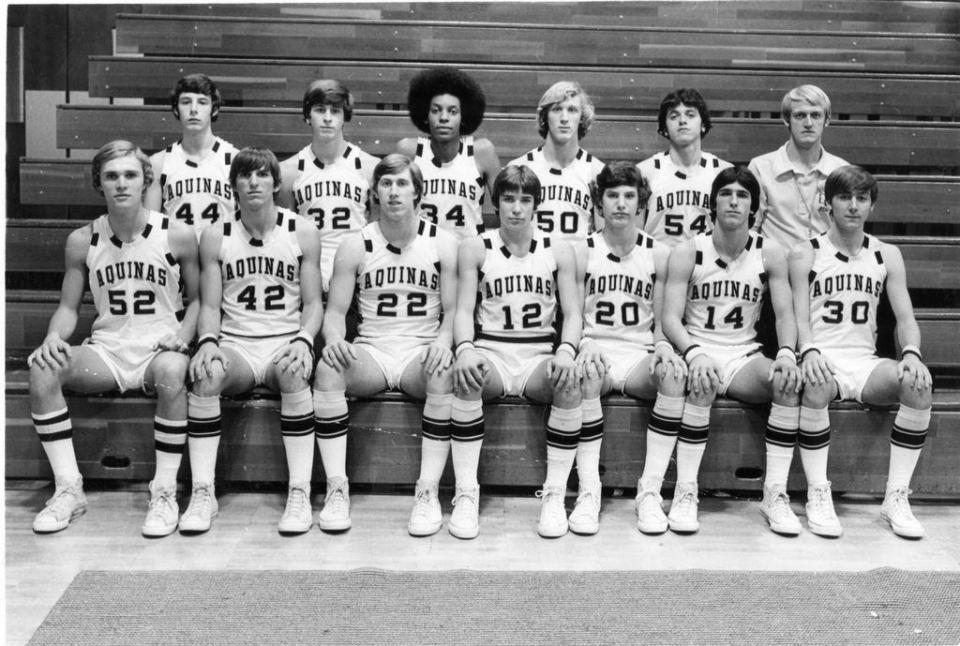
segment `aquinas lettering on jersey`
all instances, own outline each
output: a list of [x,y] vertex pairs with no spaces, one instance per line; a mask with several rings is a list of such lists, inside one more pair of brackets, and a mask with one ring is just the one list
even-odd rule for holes
[[879,298],[883,290],[883,282],[876,280],[869,276],[849,273],[832,276],[820,277],[815,278],[810,284],[811,297],[817,297],[843,291],[854,291],[867,293]]
[[549,184],[541,187],[541,204],[547,201],[562,201],[577,205],[581,208],[588,211],[592,209],[592,199],[589,194],[569,185]]
[[151,264],[139,261],[121,261],[97,269],[95,275],[99,287],[125,280],[144,280],[162,286],[167,286],[167,270],[162,267],[158,267]]
[[762,289],[751,284],[733,280],[717,280],[700,283],[695,283],[690,286],[688,300],[707,300],[713,298],[724,298],[737,299],[750,302],[759,302],[762,296]]
[[692,190],[680,190],[667,193],[663,195],[657,195],[656,211],[661,211],[682,206],[693,206],[710,210],[709,197],[709,193]]
[[519,275],[493,279],[484,283],[484,297],[488,299],[514,293],[528,293],[542,295],[549,297],[553,296],[554,283],[551,279],[532,275]]
[[361,278],[362,289],[369,289],[382,287],[386,285],[405,285],[418,287],[431,290],[438,290],[440,282],[439,272],[429,272],[417,267],[397,266],[385,267],[364,273]]
[[458,197],[467,198],[473,201],[478,200],[478,193],[479,185],[474,183],[468,183],[452,178],[433,178],[431,179],[425,179],[423,189],[424,196],[437,195],[453,195]]
[[189,178],[165,184],[164,187],[164,201],[168,202],[176,198],[179,198],[186,194],[200,193],[212,195],[228,200],[233,200],[232,188],[230,184],[217,179],[205,177],[199,177],[197,178]]
[[587,295],[604,294],[615,292],[623,292],[642,299],[648,300],[652,298],[653,284],[641,280],[634,276],[619,274],[607,274],[609,275],[588,276],[586,282]]
[[225,281],[233,280],[253,275],[269,275],[292,282],[297,281],[299,267],[272,257],[262,256],[250,256],[222,264],[222,274]]
[[334,180],[322,180],[305,184],[296,188],[295,193],[296,208],[298,209],[304,204],[320,198],[343,197],[360,204],[364,203],[364,194],[362,187],[347,182]]

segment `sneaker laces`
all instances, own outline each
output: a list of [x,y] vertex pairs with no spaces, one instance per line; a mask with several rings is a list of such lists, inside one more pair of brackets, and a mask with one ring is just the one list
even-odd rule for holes
[[830,490],[828,487],[817,487],[812,489],[813,496],[808,498],[808,502],[815,508],[816,513],[827,514],[834,516],[831,503]]
[[160,488],[151,497],[148,506],[148,514],[152,514],[156,513],[161,515],[176,514],[175,491],[170,489]]
[[348,508],[347,495],[345,491],[346,481],[339,482],[327,492],[324,504],[324,512],[329,508],[329,513],[338,513],[336,514],[346,513],[346,509]]
[[561,491],[554,489],[544,489],[536,492],[535,496],[542,499],[542,511],[546,513],[551,522],[559,522],[562,515],[564,521],[566,520],[563,502],[564,495]]
[[203,517],[210,516],[212,512],[212,496],[209,485],[201,485],[194,487],[188,508],[184,515],[187,516],[199,516]]
[[591,509],[598,506],[598,498],[593,491],[588,490],[579,494],[579,495],[574,506],[578,507],[582,504],[587,504],[591,505]]
[[474,505],[477,503],[477,495],[475,489],[459,489],[457,492],[452,502],[455,508],[461,500],[465,500]]
[[911,491],[904,487],[891,490],[887,495],[887,499],[891,508],[891,515],[901,517],[912,522],[917,522],[912,513],[908,498]]
[[643,491],[638,498],[638,508],[643,515],[664,515],[662,507],[662,499],[661,495],[654,491]]
[[[417,491],[415,497],[415,501],[412,515],[415,520],[427,519],[430,515],[432,505],[431,505],[434,495],[431,489],[426,487]],[[457,502],[455,498],[454,504]]]
[[309,497],[304,489],[299,487],[291,487],[289,491],[283,517],[293,516],[298,517],[305,515],[311,515]]
[[685,490],[681,492],[680,497],[674,505],[678,514],[685,515],[692,514],[697,504],[697,496],[695,491],[691,490]]
[[[45,507],[41,513],[53,514],[57,518],[70,515],[77,506],[79,506],[80,499],[73,487],[68,487],[55,490],[54,494],[46,503]],[[70,501],[71,496],[75,502]]]

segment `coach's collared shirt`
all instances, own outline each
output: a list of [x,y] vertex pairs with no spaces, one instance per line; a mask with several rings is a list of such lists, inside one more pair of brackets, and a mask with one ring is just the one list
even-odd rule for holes
[[814,168],[808,172],[795,166],[787,157],[787,143],[777,150],[757,157],[750,161],[749,168],[760,182],[761,198],[755,227],[763,235],[774,239],[789,249],[797,243],[824,233],[828,230],[830,219],[828,207],[824,198],[824,186],[827,176],[839,167],[846,166],[848,162],[822,149],[821,157]]

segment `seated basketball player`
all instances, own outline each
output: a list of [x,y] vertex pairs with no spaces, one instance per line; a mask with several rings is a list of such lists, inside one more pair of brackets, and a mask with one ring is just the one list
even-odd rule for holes
[[367,223],[370,212],[370,195],[373,168],[379,160],[344,139],[344,125],[351,120],[353,112],[353,95],[340,81],[323,79],[312,82],[304,94],[302,105],[303,118],[312,131],[312,142],[297,154],[280,163],[282,183],[278,198],[279,204],[296,212],[315,223],[321,234],[321,267],[324,293],[328,291],[336,250],[346,235],[361,228]]
[[[599,460],[603,429],[603,415],[599,398],[611,392],[656,401],[648,430],[646,460],[653,472],[670,459],[683,407],[686,367],[656,323],[661,317],[669,248],[637,228],[637,214],[650,192],[636,165],[619,161],[604,167],[597,179],[596,196],[604,222],[603,231],[592,233],[585,242],[576,244],[578,281],[584,297],[583,332],[577,360],[580,365],[583,419],[576,459],[580,488],[576,507],[569,517],[570,529],[576,533],[593,534],[599,530],[600,488]],[[646,486],[647,494],[638,496],[638,525],[642,531],[666,531],[666,519],[660,507],[659,481]],[[661,518],[649,511],[653,506]]]
[[[798,322],[804,387],[800,412],[799,440],[801,460],[808,484],[807,520],[809,529],[818,536],[838,537],[843,531],[834,509],[826,470],[830,436],[829,403],[835,400],[853,400],[870,405],[900,404],[891,430],[888,477],[881,515],[897,535],[909,538],[923,538],[924,530],[911,511],[908,498],[910,481],[916,466],[930,422],[932,402],[932,378],[920,354],[921,338],[908,291],[902,254],[896,247],[864,233],[864,225],[875,207],[878,190],[876,179],[862,168],[848,165],[831,172],[825,181],[825,198],[831,214],[830,229],[791,252],[790,271]],[[877,308],[884,289],[896,319],[896,336],[902,350],[900,361],[876,356]]]
[[230,181],[239,203],[238,215],[223,219],[203,232],[200,244],[201,280],[201,310],[198,326],[198,348],[190,364],[192,387],[189,397],[188,441],[193,484],[191,501],[179,524],[181,533],[207,532],[218,511],[214,485],[215,466],[221,433],[221,394],[238,395],[260,385],[280,393],[280,426],[289,475],[288,499],[277,529],[284,535],[307,532],[313,523],[310,499],[314,431],[310,378],[313,368],[313,340],[318,332],[322,316],[319,261],[320,251],[319,233],[313,223],[274,203],[280,183],[279,165],[272,151],[247,147],[237,154],[230,167]]
[[[92,161],[93,186],[105,199],[108,213],[69,234],[66,245],[65,272],[58,306],[51,319],[43,344],[29,356],[31,415],[55,478],[56,492],[35,519],[32,528],[39,533],[60,531],[88,508],[72,442],[72,426],[63,393],[64,388],[79,393],[138,390],[157,394],[154,430],[157,466],[150,486],[150,504],[141,532],[148,537],[166,536],[177,528],[176,480],[186,439],[187,425],[186,378],[189,346],[194,337],[199,306],[196,238],[190,228],[144,206],[141,200],[153,177],[149,158],[131,143],[117,139],[98,149]],[[80,346],[70,346],[86,282],[90,287],[97,312],[90,337]],[[182,281],[189,304],[184,312],[179,289]]]
[[231,162],[237,151],[233,145],[214,135],[211,124],[217,120],[222,101],[220,92],[215,83],[204,74],[190,74],[179,79],[171,94],[172,112],[181,125],[180,137],[177,142],[152,155],[153,181],[150,185],[144,202],[148,208],[162,212],[193,227],[198,239],[205,228],[222,217],[232,215],[236,207],[229,176]]
[[[717,396],[727,396],[751,403],[772,402],[765,437],[767,466],[761,510],[773,531],[785,534],[799,533],[799,521],[790,509],[786,483],[797,435],[800,380],[795,354],[796,328],[787,273],[786,253],[780,245],[749,230],[759,202],[759,183],[745,167],[733,167],[722,170],[714,180],[710,195],[713,233],[702,233],[674,247],[669,262],[662,325],[667,336],[682,353],[688,365],[688,392],[683,410],[677,442],[677,482],[668,518],[669,529],[683,534],[699,530],[697,476],[708,438],[712,403]],[[755,329],[763,299],[768,290],[776,319],[776,331],[781,347],[774,361],[762,355]],[[655,483],[662,479],[667,463],[661,461],[657,469],[645,470],[644,477]]]
[[[351,525],[346,453],[349,422],[346,396],[367,396],[390,389],[424,400],[421,472],[408,528],[415,537],[438,532],[442,522],[437,490],[449,451],[453,312],[456,300],[456,236],[417,216],[417,205],[422,193],[423,181],[417,166],[402,154],[390,154],[376,165],[373,176],[374,196],[379,205],[379,219],[344,240],[337,252],[323,327],[324,346],[314,379],[314,402],[318,443],[327,480],[326,501],[317,521],[322,530],[347,530]],[[356,340],[347,341],[345,315],[356,290],[358,296],[359,326]]]
[[423,195],[419,205],[420,215],[444,228],[453,231],[460,238],[471,237],[483,231],[482,207],[484,195],[500,168],[500,163],[493,145],[488,139],[472,136],[484,120],[485,98],[481,88],[469,75],[451,66],[427,69],[411,79],[408,96],[409,116],[414,125],[427,136],[405,138],[398,142],[397,151],[416,162],[423,176]]
[[[542,189],[535,173],[526,166],[507,166],[497,176],[492,194],[499,213],[500,228],[462,242],[460,250],[458,300],[454,329],[456,352],[451,430],[456,493],[449,531],[460,539],[478,536],[478,465],[484,430],[482,401],[507,396],[523,396],[539,403],[552,403],[546,429],[547,471],[543,489],[538,531],[544,537],[560,537],[568,531],[568,521],[564,506],[565,487],[576,455],[581,423],[581,398],[575,356],[582,326],[582,311],[576,283],[576,260],[570,244],[554,240],[533,224]],[[553,325],[559,306],[564,316],[558,345]]]

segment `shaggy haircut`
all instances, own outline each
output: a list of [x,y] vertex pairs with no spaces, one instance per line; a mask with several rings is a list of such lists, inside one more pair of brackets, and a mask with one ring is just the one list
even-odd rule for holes
[[180,117],[178,106],[180,95],[184,93],[193,93],[202,94],[210,97],[212,102],[211,121],[216,121],[222,104],[222,96],[217,86],[210,78],[203,74],[190,74],[179,79],[171,93],[171,104],[173,113],[179,121]]
[[395,175],[402,174],[405,170],[409,169],[415,190],[415,205],[418,205],[423,193],[423,177],[420,169],[412,160],[404,155],[397,153],[392,153],[387,155],[375,166],[373,174],[372,189],[373,196],[375,201],[379,202],[376,188],[381,178],[385,175]]
[[407,99],[409,116],[414,125],[422,132],[429,134],[428,115],[433,98],[440,95],[447,94],[457,97],[461,105],[461,119],[460,134],[471,135],[477,130],[483,121],[486,104],[485,96],[478,83],[465,73],[453,67],[446,66],[429,69],[419,73],[411,79]]
[[792,106],[794,102],[806,103],[820,108],[824,111],[825,121],[829,121],[831,116],[831,102],[828,96],[822,89],[814,85],[809,84],[796,87],[787,92],[782,99],[781,108],[781,115],[783,120],[789,124],[791,118]]
[[341,108],[344,113],[344,122],[351,121],[354,105],[354,99],[348,88],[337,80],[322,79],[311,82],[304,94],[302,106],[304,120],[309,121],[311,111],[315,105],[328,105]]
[[854,165],[847,165],[833,171],[826,180],[824,190],[825,201],[829,204],[836,195],[847,193],[870,193],[871,202],[875,202],[878,195],[878,184],[873,175],[861,167]]
[[273,177],[275,194],[280,189],[281,179],[279,163],[274,153],[268,149],[262,148],[246,147],[238,152],[231,163],[229,177],[231,186],[235,188],[238,176],[252,173],[262,168],[267,168]]
[[494,208],[499,209],[500,196],[505,192],[516,192],[533,196],[534,200],[534,210],[538,207],[541,201],[541,184],[535,172],[526,166],[520,165],[508,165],[499,172],[494,181],[492,195]]
[[760,185],[753,173],[745,166],[733,166],[724,169],[714,178],[710,193],[710,216],[713,223],[716,219],[716,199],[720,189],[731,184],[738,183],[748,190],[751,200],[748,226],[753,229],[755,218],[760,202]]
[[541,138],[546,138],[549,129],[547,115],[554,105],[560,103],[569,98],[579,97],[581,104],[581,118],[578,128],[578,138],[582,140],[586,135],[595,120],[595,107],[592,100],[579,83],[571,81],[560,81],[551,86],[542,96],[538,104],[537,112],[538,132]]
[[634,163],[623,161],[617,161],[604,166],[596,179],[594,202],[602,205],[602,198],[606,189],[622,186],[630,186],[637,190],[640,207],[645,206],[651,194],[648,183]]
[[140,162],[144,179],[143,194],[153,182],[154,176],[152,164],[148,156],[138,147],[126,140],[114,140],[105,144],[97,150],[92,160],[92,180],[93,188],[103,196],[101,177],[101,171],[104,164],[111,160],[129,155],[132,155]]
[[712,126],[708,108],[705,100],[697,90],[692,88],[680,88],[666,95],[660,104],[658,115],[658,134],[668,139],[666,123],[668,113],[681,104],[691,107],[695,107],[698,110],[703,128],[701,138],[705,138]]

